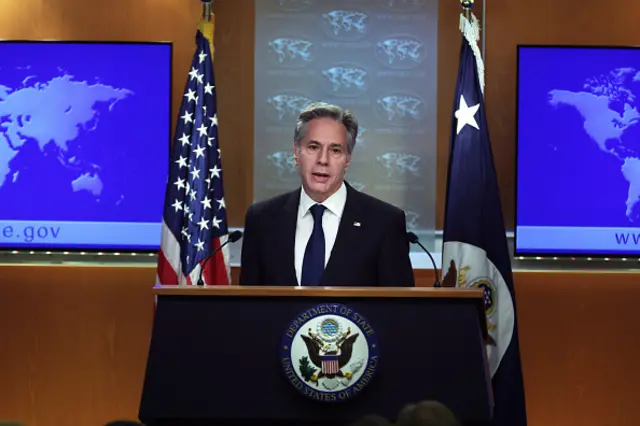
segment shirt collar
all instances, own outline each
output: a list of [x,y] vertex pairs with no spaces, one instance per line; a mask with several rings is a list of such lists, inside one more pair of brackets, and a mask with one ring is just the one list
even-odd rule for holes
[[[346,194],[347,196],[346,186],[343,181],[338,190],[321,204],[325,206],[328,210],[339,218],[341,218],[346,201]],[[317,203],[307,195],[303,188],[301,188],[301,193],[299,205],[299,216],[302,217],[308,213],[311,206]]]

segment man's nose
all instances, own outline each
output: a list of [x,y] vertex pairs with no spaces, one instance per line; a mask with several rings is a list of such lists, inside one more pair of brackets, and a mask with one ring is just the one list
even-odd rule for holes
[[318,155],[318,160],[317,160],[319,164],[324,164],[324,165],[328,164],[329,160],[329,156],[330,156],[329,152],[329,148],[325,149],[321,149]]

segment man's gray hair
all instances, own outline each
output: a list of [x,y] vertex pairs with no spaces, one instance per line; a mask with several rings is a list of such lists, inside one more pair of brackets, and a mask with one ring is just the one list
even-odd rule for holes
[[307,124],[312,120],[318,118],[331,118],[341,123],[345,126],[347,133],[347,144],[348,154],[352,153],[356,143],[358,132],[358,122],[355,116],[349,111],[345,110],[338,106],[322,102],[316,102],[310,104],[301,111],[296,124],[294,136],[294,141],[298,146],[307,133]]

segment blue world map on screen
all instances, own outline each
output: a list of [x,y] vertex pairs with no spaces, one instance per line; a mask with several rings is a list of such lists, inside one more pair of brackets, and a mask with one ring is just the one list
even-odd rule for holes
[[543,226],[625,227],[640,225],[640,115],[638,109],[638,97],[640,93],[640,50],[632,49],[577,48],[526,48],[520,52],[520,63],[518,115],[518,225]]
[[629,187],[625,203],[625,215],[632,223],[637,221],[639,217],[638,203],[640,199],[640,154],[632,144],[627,145],[623,140],[626,132],[638,123],[639,114],[636,105],[636,97],[633,85],[637,85],[640,80],[640,72],[633,68],[619,68],[611,71],[605,76],[598,78],[591,78],[586,81],[584,91],[575,91],[556,89],[549,91],[549,102],[551,106],[568,106],[574,108],[580,115],[583,121],[583,130],[597,145],[602,152],[612,155],[621,162],[620,167],[621,176],[628,182]]
[[169,44],[30,42],[0,42],[0,207],[0,220],[43,220],[101,222],[161,222],[169,154],[170,130],[171,51]]
[[77,81],[67,73],[43,83],[39,82],[30,76],[25,78],[21,87],[14,88],[0,85],[0,128],[7,143],[0,145],[0,150],[4,151],[0,156],[0,188],[7,182],[16,183],[20,178],[21,164],[11,162],[29,140],[37,146],[37,151],[31,151],[31,155],[44,154],[47,146],[51,143],[55,152],[57,161],[64,167],[75,172],[70,184],[73,192],[86,191],[95,199],[100,199],[104,184],[100,177],[100,165],[83,159],[81,154],[70,150],[69,144],[78,139],[81,131],[89,133],[95,131],[100,124],[98,108],[94,109],[98,103],[105,103],[109,113],[115,107],[116,103],[134,94],[131,90],[115,88],[104,84],[90,84],[86,81]]

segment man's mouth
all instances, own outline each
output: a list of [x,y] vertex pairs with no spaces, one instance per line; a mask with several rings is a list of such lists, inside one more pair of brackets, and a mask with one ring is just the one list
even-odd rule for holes
[[313,172],[312,175],[312,179],[317,183],[323,184],[327,183],[329,179],[329,175],[325,173],[319,172]]

